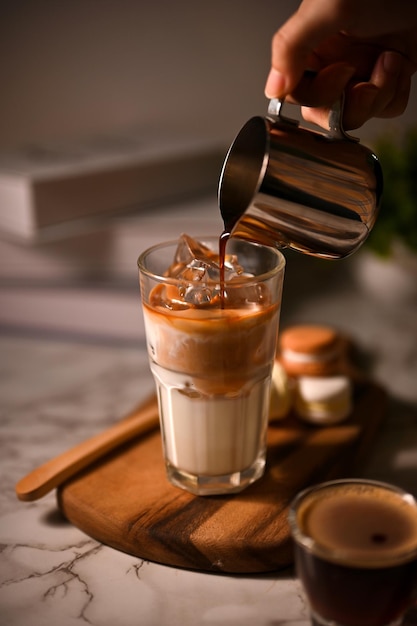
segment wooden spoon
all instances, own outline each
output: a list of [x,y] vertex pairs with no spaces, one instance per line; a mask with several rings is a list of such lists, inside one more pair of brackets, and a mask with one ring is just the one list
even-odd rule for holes
[[157,403],[154,396],[141,405],[125,418],[103,432],[90,438],[42,465],[31,472],[18,482],[15,488],[17,497],[23,501],[33,501],[42,497],[55,488],[98,459],[134,437],[147,433],[157,427],[159,418]]

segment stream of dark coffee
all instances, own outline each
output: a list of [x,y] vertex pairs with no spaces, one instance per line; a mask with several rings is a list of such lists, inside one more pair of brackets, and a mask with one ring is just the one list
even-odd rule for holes
[[225,229],[222,233],[219,238],[219,256],[220,278],[220,299],[221,309],[225,308],[225,299],[226,295],[225,284],[225,266],[226,246],[229,239],[231,235],[229,229]]

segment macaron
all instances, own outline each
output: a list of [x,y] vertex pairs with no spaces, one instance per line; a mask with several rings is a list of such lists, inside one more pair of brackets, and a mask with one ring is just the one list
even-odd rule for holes
[[294,384],[294,410],[297,416],[308,422],[320,425],[324,425],[335,424],[343,421],[348,418],[352,410],[352,385],[350,380],[347,376],[341,375],[328,376],[330,377],[303,376],[296,378]]
[[273,421],[285,418],[290,412],[292,405],[292,382],[287,375],[285,370],[279,361],[275,359],[272,374],[269,419]]
[[289,376],[325,376],[337,373],[340,371],[344,356],[345,344],[337,330],[329,326],[319,325],[298,325],[286,328],[281,334],[279,341],[279,359]]

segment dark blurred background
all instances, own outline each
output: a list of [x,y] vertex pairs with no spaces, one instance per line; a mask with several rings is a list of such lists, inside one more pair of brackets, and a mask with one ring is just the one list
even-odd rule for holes
[[[269,67],[271,38],[275,30],[298,6],[298,0],[213,0],[206,2],[186,0],[62,0],[2,0],[0,7],[0,71],[2,90],[0,101],[0,149],[25,142],[64,139],[141,127],[173,130],[211,138],[214,132],[228,145],[237,130],[249,116],[265,112],[266,104],[263,89]],[[406,115],[395,122],[376,122],[367,124],[360,134],[369,137],[384,124],[407,124],[416,119],[415,110],[417,92],[414,84],[413,97]]]
[[[176,237],[184,231],[194,235],[218,234],[222,226],[216,200],[217,184],[223,158],[235,134],[250,116],[266,113],[267,103],[263,91],[270,64],[271,35],[298,6],[298,0],[211,0],[207,2],[181,0],[1,0],[0,15],[0,325],[8,331],[24,330],[130,339],[137,336],[138,294],[136,260],[141,249],[162,239]],[[407,114],[395,120],[372,121],[355,133],[370,145],[381,132],[399,134],[416,121],[417,90],[415,81]]]

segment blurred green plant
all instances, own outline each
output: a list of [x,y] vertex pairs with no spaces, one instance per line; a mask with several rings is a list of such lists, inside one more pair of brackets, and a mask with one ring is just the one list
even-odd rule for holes
[[380,211],[375,225],[367,241],[367,247],[382,257],[390,257],[394,241],[399,240],[410,250],[417,253],[417,127],[410,129],[399,139],[386,135],[379,137],[374,145],[374,150],[380,161],[383,172],[384,185]]

